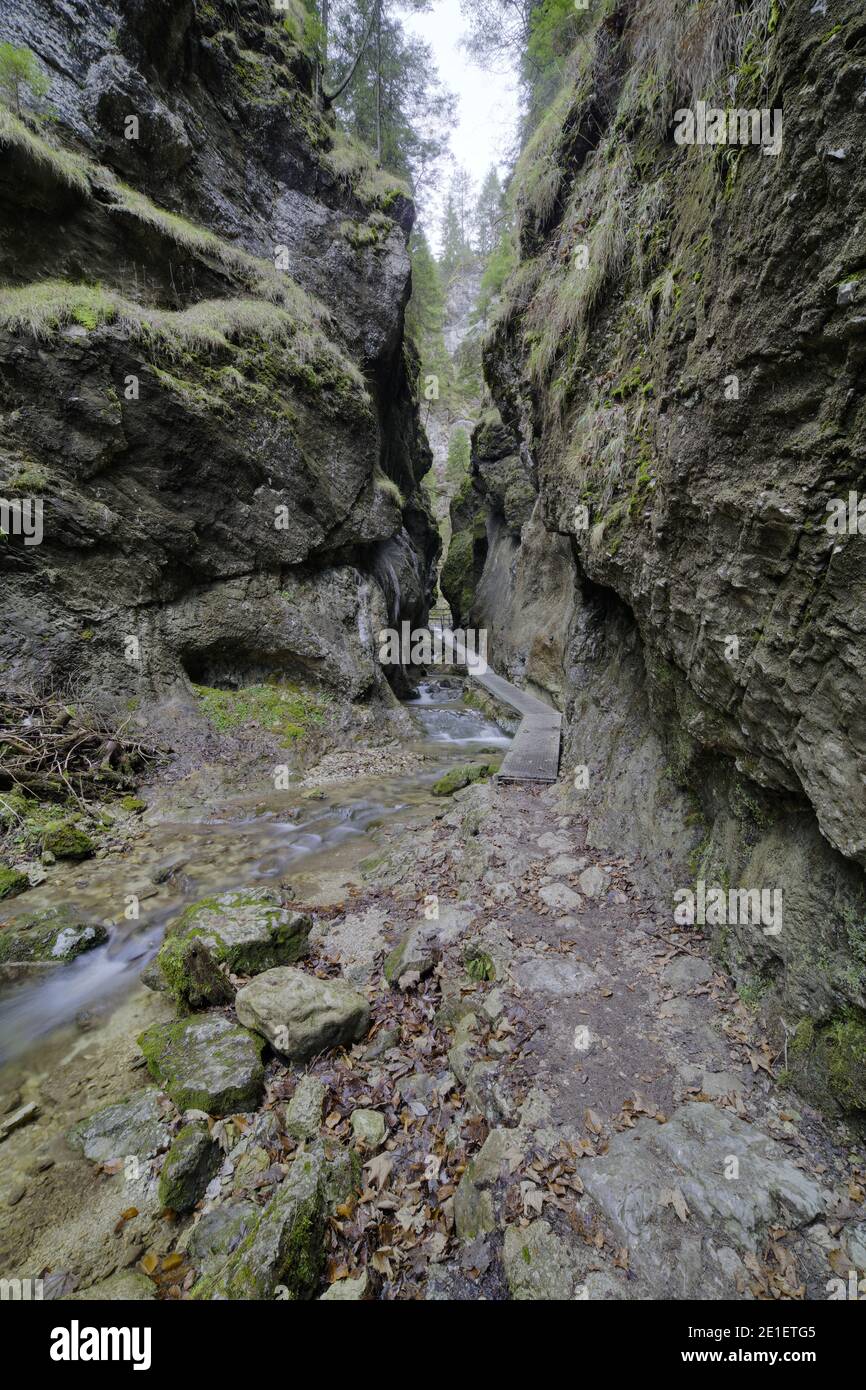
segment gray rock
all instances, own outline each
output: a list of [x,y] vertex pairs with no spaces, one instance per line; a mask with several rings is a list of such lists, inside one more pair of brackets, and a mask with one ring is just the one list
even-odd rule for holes
[[299,1080],[285,1111],[285,1128],[287,1133],[298,1140],[317,1137],[321,1127],[324,1102],[326,1093],[324,1085],[313,1075],[304,1075]]
[[662,974],[663,983],[673,989],[686,989],[696,985],[705,983],[711,979],[714,972],[710,963],[702,959],[686,955],[678,957],[669,963]]
[[361,1275],[355,1278],[347,1278],[339,1280],[332,1284],[322,1296],[319,1301],[359,1301],[365,1297],[368,1286],[368,1276],[365,1270]]
[[223,1203],[204,1213],[188,1234],[185,1245],[190,1260],[200,1275],[214,1274],[224,1264],[255,1227],[260,1217],[260,1208],[249,1199]]
[[461,1178],[454,1196],[454,1215],[456,1236],[461,1240],[470,1240],[495,1230],[500,1223],[504,1190],[512,1173],[519,1167],[525,1155],[527,1140],[522,1131],[499,1127],[491,1130],[479,1152],[469,1163]]
[[[794,1165],[785,1149],[751,1125],[709,1103],[691,1103],[681,1107],[665,1125],[643,1120],[633,1129],[613,1136],[607,1153],[580,1168],[585,1189],[601,1209],[621,1242],[629,1247],[632,1267],[644,1276],[657,1297],[738,1297],[722,1264],[707,1258],[707,1240],[739,1252],[758,1251],[771,1225],[800,1225],[812,1221],[830,1202],[829,1194],[813,1179]],[[681,1222],[670,1199],[673,1189],[678,1189],[690,1214]]]
[[108,941],[108,931],[102,923],[86,922],[66,908],[55,908],[15,918],[0,930],[0,964],[26,963],[62,963],[71,961],[84,952]]
[[196,1299],[263,1300],[281,1296],[291,1299],[310,1297],[315,1290],[324,1258],[323,1242],[328,1198],[326,1188],[327,1162],[321,1152],[300,1152],[293,1161],[283,1182],[272,1199],[259,1213],[254,1226],[220,1270],[204,1277],[194,1286],[191,1296]]
[[115,1104],[95,1112],[77,1124],[69,1134],[69,1142],[93,1162],[106,1163],[133,1156],[144,1162],[168,1146],[171,1139],[171,1132],[165,1117],[165,1105],[156,1089],[146,1088],[126,1102]]
[[576,1261],[566,1245],[553,1231],[546,1220],[537,1220],[524,1228],[509,1226],[505,1234],[503,1261],[506,1278],[511,1296],[515,1300],[571,1301],[575,1297],[579,1284]]
[[139,1037],[138,1041],[152,1076],[161,1083],[179,1110],[197,1109],[212,1115],[223,1115],[256,1109],[262,1093],[264,1076],[261,1054],[263,1045],[261,1039],[218,1014],[203,1014],[174,1023],[154,1026]]
[[587,897],[593,898],[598,896],[605,891],[609,881],[608,877],[598,866],[590,866],[580,874],[578,881],[582,890]]
[[274,895],[262,890],[229,892],[191,905],[166,931],[166,943],[177,937],[201,936],[216,963],[226,965],[233,974],[255,974],[278,966],[291,964],[305,954],[312,921],[309,915],[286,910]]
[[582,906],[582,900],[576,892],[565,884],[553,883],[542,886],[539,890],[539,897],[547,906],[564,911],[578,911]]
[[274,1049],[291,1060],[303,1061],[324,1049],[358,1041],[368,1030],[371,1010],[366,999],[342,981],[320,979],[293,967],[280,967],[258,975],[237,993],[236,1009],[239,1020],[268,1039]]
[[152,1281],[143,1274],[132,1270],[122,1270],[107,1279],[86,1289],[63,1295],[59,1301],[144,1301],[156,1299],[156,1289]]
[[191,1210],[203,1194],[210,1180],[220,1168],[221,1154],[219,1146],[211,1136],[207,1125],[199,1122],[186,1125],[179,1131],[172,1143],[161,1170],[158,1191],[160,1205],[179,1213]]
[[385,1118],[379,1111],[364,1109],[355,1109],[352,1114],[350,1122],[354,1138],[370,1149],[378,1148],[385,1140],[387,1130]]

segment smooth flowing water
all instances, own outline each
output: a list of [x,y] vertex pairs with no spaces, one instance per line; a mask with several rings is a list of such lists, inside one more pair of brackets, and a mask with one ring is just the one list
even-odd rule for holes
[[94,1010],[105,1011],[137,983],[142,970],[158,950],[167,923],[190,904],[206,896],[239,888],[268,888],[303,874],[303,885],[323,874],[357,863],[375,848],[375,828],[386,819],[414,816],[431,799],[430,786],[449,767],[487,749],[500,749],[510,741],[500,728],[461,703],[463,683],[452,679],[423,682],[415,699],[405,702],[419,733],[404,746],[418,756],[418,767],[409,774],[364,777],[335,786],[324,785],[316,800],[298,784],[278,793],[268,786],[218,802],[186,805],[182,819],[177,814],[150,824],[127,852],[56,871],[51,880],[15,904],[8,917],[59,906],[69,907],[84,920],[101,922],[110,929],[109,941],[68,965],[45,967],[45,978],[29,979],[6,990],[0,999],[0,1063],[23,1056],[35,1043]]

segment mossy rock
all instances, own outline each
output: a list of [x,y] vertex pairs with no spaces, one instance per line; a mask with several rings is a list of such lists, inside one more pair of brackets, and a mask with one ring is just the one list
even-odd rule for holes
[[261,1057],[265,1041],[219,1014],[203,1014],[169,1024],[153,1026],[140,1036],[138,1042],[152,1077],[163,1086],[179,1110],[197,1109],[218,1116],[257,1109],[263,1091],[264,1071]]
[[120,800],[120,806],[123,811],[133,814],[139,814],[143,812],[147,809],[147,803],[140,799],[133,796],[126,796]]
[[191,1012],[232,1003],[235,996],[235,988],[218,967],[208,946],[201,937],[192,936],[184,938],[169,937],[160,948],[155,964],[169,991],[181,1008]]
[[801,1020],[789,1045],[789,1068],[792,1079],[805,1095],[819,1105],[826,1105],[830,1099],[845,1113],[866,1128],[866,1020],[858,1013],[852,1010],[821,1027],[808,1017]]
[[0,963],[17,962],[68,962],[84,952],[108,941],[108,931],[102,924],[84,922],[68,909],[60,908],[20,917],[0,929]]
[[158,1193],[161,1207],[180,1213],[191,1210],[200,1198],[211,1179],[219,1169],[221,1160],[220,1147],[212,1137],[206,1124],[199,1122],[183,1126],[173,1141],[160,1174]]
[[488,778],[496,772],[499,766],[498,762],[483,763],[463,765],[452,769],[441,778],[433,786],[432,791],[435,796],[446,796],[451,795],[472,783]]
[[292,964],[306,953],[312,920],[308,915],[286,910],[275,896],[265,891],[233,891],[202,900],[192,905],[175,921],[170,924],[166,933],[166,946],[173,939],[200,937],[205,943],[215,964],[225,964],[232,974],[254,975],[278,966]]
[[92,840],[81,828],[70,821],[58,821],[47,824],[43,834],[43,849],[53,854],[57,858],[62,859],[81,860],[91,856],[94,852],[95,846]]
[[29,880],[27,874],[10,867],[0,865],[0,900],[16,896],[27,890],[29,886]]
[[82,1151],[91,1162],[106,1163],[133,1156],[145,1164],[153,1155],[169,1147],[170,1131],[164,1112],[165,1103],[156,1089],[149,1086],[131,1098],[96,1111],[79,1122],[69,1133],[68,1140],[71,1146]]
[[275,1196],[260,1212],[253,1229],[217,1274],[207,1276],[193,1287],[191,1298],[202,1300],[272,1300],[279,1288],[281,1296],[293,1300],[310,1299],[316,1291],[323,1270],[325,1225],[328,1208],[328,1164],[323,1151],[299,1152]]

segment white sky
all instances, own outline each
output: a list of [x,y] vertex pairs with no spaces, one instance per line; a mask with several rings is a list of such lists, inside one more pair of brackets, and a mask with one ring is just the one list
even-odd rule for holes
[[[425,13],[401,12],[401,20],[407,30],[431,45],[441,81],[457,96],[457,124],[451,135],[451,147],[455,162],[467,168],[475,181],[476,194],[491,163],[497,164],[501,176],[505,171],[505,158],[514,139],[518,114],[517,84],[513,76],[483,71],[471,62],[459,44],[465,28],[458,0],[433,0],[433,9]],[[439,199],[428,198],[420,210],[425,230],[438,253]]]

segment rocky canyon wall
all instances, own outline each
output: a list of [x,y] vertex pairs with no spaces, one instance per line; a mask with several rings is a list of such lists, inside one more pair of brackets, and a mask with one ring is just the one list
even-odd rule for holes
[[[855,525],[833,529],[836,504],[864,491],[866,348],[866,16],[849,0],[692,6],[671,0],[594,7],[564,87],[524,152],[514,183],[519,263],[506,288],[486,350],[485,373],[500,412],[475,429],[472,484],[454,504],[449,597],[459,620],[489,627],[493,664],[544,693],[567,715],[564,774],[586,767],[589,785],[570,792],[588,808],[596,841],[639,851],[663,900],[690,885],[783,889],[783,930],[728,921],[707,926],[747,1000],[764,1010],[790,1077],[808,1092],[861,1118],[866,1110],[866,730],[862,708],[866,670],[866,541]],[[782,142],[775,154],[753,144],[677,144],[674,113],[714,93],[719,107],[782,113]]]

